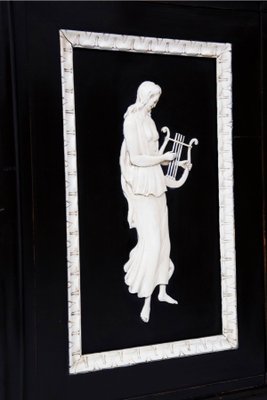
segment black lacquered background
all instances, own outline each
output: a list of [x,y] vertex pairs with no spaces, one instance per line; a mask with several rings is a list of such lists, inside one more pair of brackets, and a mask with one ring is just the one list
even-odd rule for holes
[[[263,385],[265,372],[263,314],[264,306],[262,248],[261,117],[261,84],[260,11],[258,2],[227,2],[214,5],[170,2],[36,2],[18,3],[11,5],[14,31],[17,96],[19,129],[17,139],[19,144],[22,235],[22,272],[24,337],[23,342],[24,358],[23,396],[28,400],[87,398],[106,400],[117,400],[153,394],[155,398],[178,399],[199,398],[244,387]],[[72,376],[68,372],[68,320],[65,218],[65,199],[62,110],[59,45],[59,29],[67,29],[206,41],[230,42],[233,46],[233,129],[235,221],[239,331],[239,350],[164,361]],[[163,95],[154,114],[158,127],[168,124],[172,130],[179,129],[190,137],[199,136],[200,144],[193,154],[193,168],[186,186],[168,196],[171,223],[172,245],[179,242],[179,253],[172,253],[177,259],[176,273],[170,283],[170,293],[180,299],[178,310],[185,309],[185,299],[193,314],[195,305],[206,304],[206,300],[200,298],[197,304],[193,288],[200,294],[203,288],[194,281],[198,266],[191,262],[195,258],[194,254],[185,254],[188,244],[187,235],[194,244],[194,235],[189,225],[183,226],[185,236],[175,230],[176,219],[200,218],[198,200],[207,198],[203,190],[189,200],[189,193],[201,186],[216,194],[210,188],[211,172],[205,171],[210,177],[208,182],[196,182],[195,178],[204,173],[203,152],[206,146],[215,146],[209,141],[215,128],[214,120],[203,120],[193,103],[177,118],[175,109],[168,109],[179,103],[181,108],[187,99],[192,99],[191,90],[197,95],[197,85],[193,75],[187,92],[181,96],[162,73],[147,71],[142,68],[144,75],[125,80],[117,100],[104,109],[100,119],[106,119],[107,113],[115,131],[111,132],[108,143],[117,159],[122,137],[120,118],[128,105],[133,101],[139,79],[155,79],[163,87]],[[115,299],[110,296],[98,305],[85,288],[94,281],[90,275],[86,279],[87,260],[82,266],[82,296],[89,305],[83,304],[83,328],[90,332],[90,319],[101,319],[93,313],[95,305],[104,312],[107,305],[117,312],[111,325],[119,325],[122,313],[112,303],[122,297],[124,310],[129,308],[133,326],[138,328],[127,338],[119,338],[109,332],[99,343],[95,337],[93,346],[117,347],[118,343],[130,344],[140,342],[139,323],[137,310],[142,305],[136,298],[128,293],[123,281],[122,265],[134,240],[128,229],[126,221],[123,217],[116,225],[116,234],[125,232],[125,237],[110,250],[110,243],[104,243],[100,253],[108,266],[106,247],[113,253],[122,254],[118,264],[111,264],[109,275],[116,290]],[[126,217],[126,204],[119,187],[118,164],[111,164],[110,170],[100,166],[102,154],[109,160],[113,159],[104,141],[98,142],[99,129],[93,132],[90,128],[92,111],[86,106],[93,101],[85,85],[94,86],[90,72],[93,66],[88,64],[88,81],[82,76],[80,89],[81,111],[77,110],[77,129],[85,122],[90,137],[84,151],[90,151],[86,163],[89,170],[86,175],[105,197],[107,186],[113,193],[114,208]],[[181,337],[197,331],[202,334],[204,329],[217,331],[219,324],[214,319],[197,326],[178,327],[175,336]],[[160,315],[163,322],[175,320],[175,327],[179,319],[169,314],[171,306],[162,308],[155,300],[151,318]],[[177,69],[186,63],[202,73],[201,78],[209,80],[214,73],[212,63],[197,67],[189,60],[177,63]],[[86,49],[84,55],[74,55],[75,70],[80,71],[88,56]],[[212,277],[212,289],[205,285],[206,299],[210,296],[215,300],[216,278]],[[96,287],[110,286],[97,280],[99,266],[93,266],[96,272],[95,279]],[[89,228],[98,216],[92,216],[92,212],[87,211]],[[155,331],[156,336],[166,339],[170,332]],[[115,225],[114,219],[109,224],[101,216],[104,228]],[[212,85],[206,99],[212,98],[215,89]],[[99,167],[101,172],[101,180],[93,177]],[[85,350],[89,350],[93,337],[89,343],[83,343]],[[176,76],[180,91],[184,83]],[[103,97],[107,96],[104,86],[100,86]],[[210,266],[201,265],[201,271],[207,271]],[[87,204],[95,204],[96,200],[93,196]],[[109,77],[103,78],[108,90]],[[98,206],[104,205],[100,193]],[[203,245],[208,246],[205,242],[206,229],[203,233]],[[111,137],[117,137],[111,148]],[[141,335],[149,341],[148,332]],[[208,118],[215,118],[213,109]],[[111,61],[105,69],[113,68]],[[80,131],[80,139],[87,136]],[[94,232],[98,242],[100,233]],[[190,259],[190,270],[185,269]],[[114,271],[119,271],[115,282]],[[88,263],[88,272],[93,270]],[[109,133],[100,132],[103,137]]]
[[[81,272],[81,293],[83,353],[89,353],[221,334],[221,311],[218,184],[216,85],[216,63],[214,59],[190,57],[157,55],[81,49],[74,49],[74,70],[79,200],[79,217]],[[124,280],[123,266],[136,242],[136,231],[130,232],[127,221],[127,205],[121,189],[120,181],[119,154],[123,136],[122,132],[123,116],[128,106],[135,101],[137,88],[144,80],[152,80],[162,87],[162,96],[152,115],[159,128],[166,125],[170,127],[173,138],[176,131],[185,135],[187,143],[193,137],[199,138],[199,145],[192,149],[192,160],[194,167],[185,185],[180,189],[168,191],[169,217],[172,248],[171,253],[176,269],[168,287],[171,294],[179,300],[179,307],[158,303],[156,288],[153,298],[150,324],[144,324],[140,319],[139,314],[144,300],[128,293]],[[188,153],[185,149],[181,159],[185,159]]]

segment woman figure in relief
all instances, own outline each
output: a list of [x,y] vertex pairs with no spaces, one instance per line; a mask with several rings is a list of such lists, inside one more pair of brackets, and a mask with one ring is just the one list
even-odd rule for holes
[[[145,81],[138,88],[136,102],[128,108],[124,116],[124,123],[123,127],[124,139],[121,149],[120,159],[122,188],[128,203],[128,220],[130,228],[136,228],[138,240],[137,244],[130,253],[128,262],[124,265],[125,281],[129,288],[129,293],[135,293],[139,297],[144,299],[144,304],[140,315],[143,322],[148,322],[150,316],[151,296],[155,288],[159,286],[158,300],[172,304],[177,304],[177,301],[167,294],[166,287],[174,271],[174,265],[170,258],[170,245],[168,221],[168,211],[166,201],[166,189],[165,179],[161,165],[166,165],[175,158],[175,154],[171,152],[164,153],[167,142],[165,141],[159,150],[159,135],[155,124],[151,116],[151,111],[156,105],[161,94],[161,88],[152,82]],[[178,163],[185,168],[184,161]]]

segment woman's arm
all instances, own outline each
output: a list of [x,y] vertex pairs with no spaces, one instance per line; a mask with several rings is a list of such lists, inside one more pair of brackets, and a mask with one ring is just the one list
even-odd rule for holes
[[129,152],[130,160],[132,164],[141,167],[145,167],[160,164],[165,161],[170,161],[174,159],[175,155],[170,152],[168,152],[162,155],[147,155],[139,154],[137,128],[135,121],[127,119],[124,123],[124,135],[128,152]]

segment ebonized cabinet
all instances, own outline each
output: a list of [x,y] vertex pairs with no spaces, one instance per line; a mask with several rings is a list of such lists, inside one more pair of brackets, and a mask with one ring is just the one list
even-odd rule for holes
[[[0,182],[1,192],[0,215],[1,283],[0,287],[1,311],[1,329],[0,346],[2,355],[0,397],[6,400],[28,400],[88,398],[103,400],[132,399],[259,399],[266,399],[266,340],[265,235],[266,123],[266,84],[267,8],[265,2],[163,2],[159,1],[123,2],[63,2],[13,2],[0,4],[0,84],[1,88],[0,149]],[[59,38],[59,29],[78,30],[233,43],[233,145],[234,159],[238,313],[240,346],[238,350],[145,364],[72,376],[68,373],[67,290],[65,235],[64,170]],[[80,74],[77,78],[78,88],[86,78],[85,62],[89,66],[91,62],[82,51],[77,51],[75,62],[80,66]],[[103,75],[108,65],[100,60],[98,67]],[[110,232],[110,244],[115,243],[114,233]],[[90,308],[90,300],[82,305],[85,310]],[[77,108],[83,107],[82,92]],[[93,137],[90,146],[98,146]],[[99,185],[99,196],[105,189]],[[110,317],[111,326],[117,322]],[[134,341],[134,336],[123,340]],[[91,347],[85,340],[84,346]]]

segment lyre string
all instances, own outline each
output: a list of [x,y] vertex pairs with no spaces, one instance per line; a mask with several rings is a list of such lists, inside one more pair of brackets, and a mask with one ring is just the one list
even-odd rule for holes
[[184,140],[185,140],[185,136],[181,135],[180,134],[180,139],[179,141],[183,142],[181,143],[179,143],[179,145],[176,158],[174,161],[175,161],[175,165],[173,173],[173,178],[175,179],[176,177],[179,164],[179,163],[181,156],[183,144]]
[[170,173],[170,177],[173,178],[174,178],[174,175],[176,163],[178,152],[181,145],[180,146],[181,136],[183,135],[179,134],[178,133],[177,142],[176,140],[175,154],[176,154],[175,158],[172,162],[172,165]]
[[[176,142],[178,134],[177,132],[175,135],[175,137],[173,141],[172,152],[176,151],[175,150]],[[171,171],[172,167],[172,163],[174,162],[170,162],[168,166],[167,173],[168,176],[170,176]]]
[[[177,152],[178,143],[180,135],[181,134],[176,133],[175,136],[172,149],[172,152],[175,153]],[[172,176],[174,167],[174,159],[169,165],[167,172],[167,175]]]

